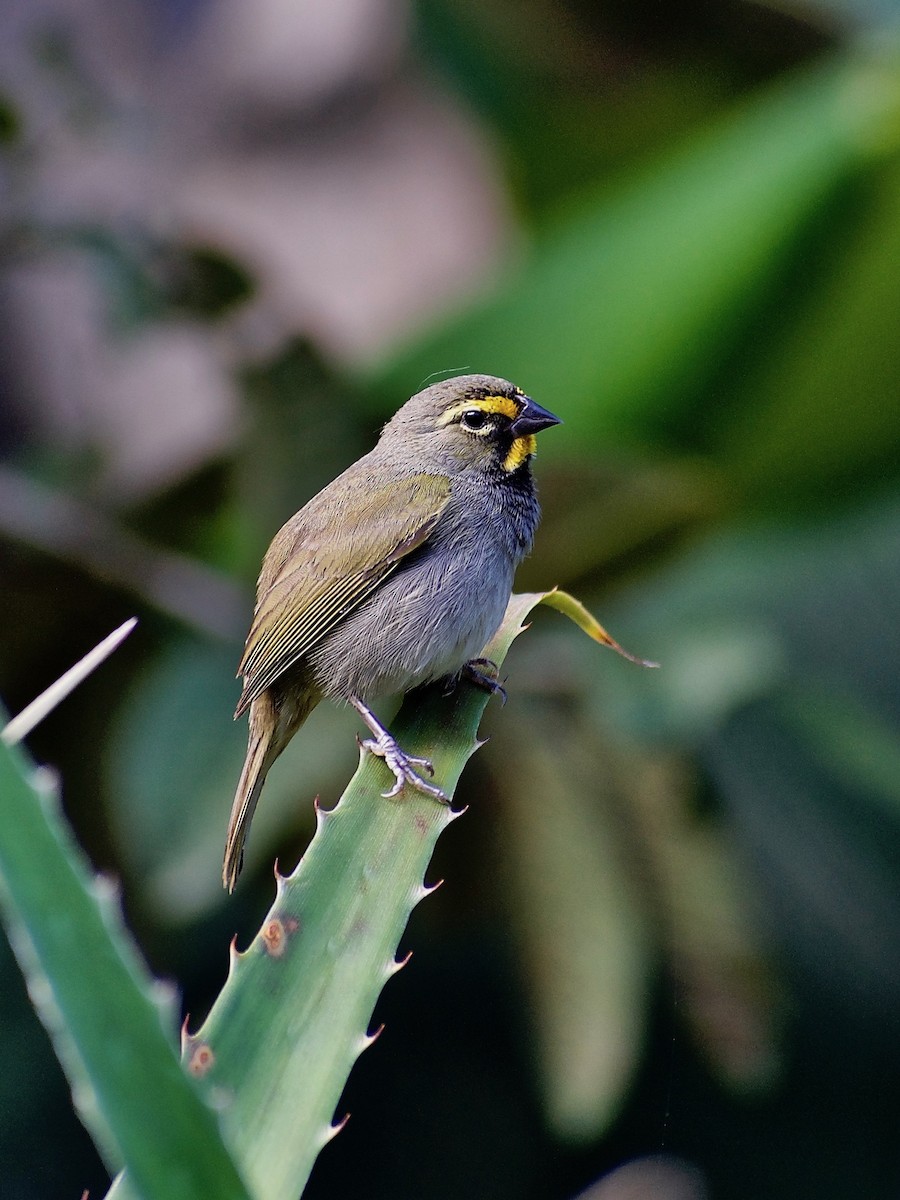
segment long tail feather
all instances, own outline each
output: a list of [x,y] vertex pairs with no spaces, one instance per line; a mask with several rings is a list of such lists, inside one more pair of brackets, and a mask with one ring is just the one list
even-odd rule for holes
[[265,693],[252,703],[250,712],[248,748],[243,768],[235,794],[226,837],[226,845],[223,869],[223,884],[232,893],[242,866],[244,844],[268,770],[277,757],[284,743],[276,744],[277,716],[270,693]]
[[223,872],[223,885],[232,893],[242,866],[244,843],[269,769],[320,700],[321,695],[314,687],[297,685],[290,691],[276,696],[270,688],[251,702],[249,716],[249,733],[247,754],[234,799],[227,832]]

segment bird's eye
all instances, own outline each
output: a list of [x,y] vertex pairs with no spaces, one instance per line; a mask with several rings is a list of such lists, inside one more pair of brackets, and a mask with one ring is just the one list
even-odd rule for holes
[[481,409],[474,409],[463,412],[460,421],[464,428],[473,431],[478,431],[483,429],[488,423],[489,419],[489,415]]

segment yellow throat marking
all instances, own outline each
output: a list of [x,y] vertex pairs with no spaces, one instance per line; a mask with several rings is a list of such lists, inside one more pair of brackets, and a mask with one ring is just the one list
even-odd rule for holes
[[509,473],[514,471],[536,452],[536,438],[532,433],[515,438],[502,464],[504,470]]

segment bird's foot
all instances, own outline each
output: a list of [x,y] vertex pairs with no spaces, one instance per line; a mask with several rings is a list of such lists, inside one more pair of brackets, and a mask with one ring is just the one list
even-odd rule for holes
[[385,798],[390,798],[399,794],[406,784],[444,804],[449,804],[450,800],[439,787],[426,781],[413,767],[417,766],[430,775],[434,774],[433,764],[426,758],[410,755],[404,752],[390,734],[385,734],[360,741],[361,747],[378,757],[382,758],[395,777],[395,782],[392,788],[382,793]]
[[479,688],[493,694],[499,695],[504,706],[507,701],[507,693],[505,687],[498,681],[499,670],[496,663],[486,658],[475,658],[465,664],[462,670],[462,676]]
[[393,737],[366,705],[355,697],[351,697],[350,702],[357,710],[374,736],[359,742],[360,746],[374,755],[383,759],[395,778],[394,786],[382,794],[386,799],[396,796],[408,785],[442,803],[449,805],[450,800],[441,788],[426,781],[413,767],[419,767],[433,777],[434,767],[429,759],[405,753]]

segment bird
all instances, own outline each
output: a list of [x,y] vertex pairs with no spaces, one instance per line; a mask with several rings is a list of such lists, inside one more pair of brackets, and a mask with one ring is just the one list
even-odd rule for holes
[[222,882],[232,892],[241,869],[245,840],[268,770],[322,698],[353,706],[372,735],[360,745],[383,759],[395,778],[387,797],[409,786],[441,802],[449,802],[441,790],[422,776],[434,774],[431,762],[405,753],[370,708],[371,701],[443,679],[455,682],[464,671],[489,690],[502,690],[477,656],[501,623],[512,589],[515,569],[531,548],[541,514],[531,469],[537,433],[561,421],[505,378],[470,373],[434,383],[407,400],[384,426],[376,445],[320,491],[279,529],[264,558],[258,580],[255,610],[237,674],[244,681],[234,718],[249,711],[248,746],[229,819]]

